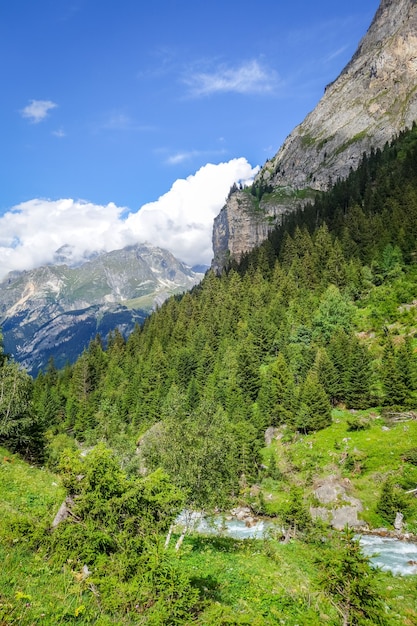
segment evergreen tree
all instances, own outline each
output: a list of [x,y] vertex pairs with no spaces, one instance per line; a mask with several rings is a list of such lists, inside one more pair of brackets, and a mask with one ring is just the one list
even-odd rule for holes
[[317,352],[313,368],[317,375],[318,380],[325,390],[332,405],[336,404],[338,397],[340,394],[340,383],[338,374],[334,365],[330,358],[326,349],[324,348],[319,348]]
[[245,396],[251,401],[255,401],[260,387],[260,375],[259,371],[261,363],[260,352],[256,345],[254,335],[243,329],[238,351],[238,382]]
[[328,397],[323,387],[319,382],[315,371],[311,369],[302,387],[300,397],[300,409],[296,423],[299,430],[305,433],[325,428],[331,424],[331,409]]
[[383,351],[381,363],[381,370],[380,374],[384,393],[383,403],[388,406],[405,406],[410,395],[411,390],[410,388],[411,382],[407,372],[408,368],[408,359],[406,355],[406,363],[401,363],[391,337],[388,337]]
[[281,352],[276,359],[261,373],[261,386],[259,392],[257,401],[265,426],[285,424],[294,422],[295,399],[295,387],[293,377]]
[[344,330],[339,328],[336,331],[331,338],[327,350],[328,354],[334,367],[336,373],[336,377],[333,381],[333,386],[332,384],[334,403],[338,402],[345,401],[346,397],[346,381],[348,380],[350,368],[349,366],[350,338]]
[[389,524],[393,525],[394,523],[397,512],[405,512],[407,508],[407,503],[404,495],[399,488],[395,486],[392,478],[389,478],[384,481],[376,507],[376,512],[384,518]]
[[343,534],[337,536],[334,547],[326,550],[319,560],[321,570],[320,585],[330,597],[340,613],[343,626],[383,626],[388,623],[385,614],[383,601],[377,590],[376,583],[378,576],[377,571],[371,567],[369,559],[362,554],[361,547],[354,535],[354,531],[346,528]]
[[348,364],[348,369],[346,377],[346,384],[345,399],[349,407],[359,409],[363,409],[370,406],[371,398],[372,373],[371,358],[368,349],[357,338],[353,336],[350,342],[349,352],[347,356]]

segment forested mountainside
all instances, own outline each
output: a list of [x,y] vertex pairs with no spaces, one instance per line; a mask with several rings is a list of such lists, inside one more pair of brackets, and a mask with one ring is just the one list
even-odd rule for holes
[[[37,563],[57,573],[57,588],[65,590],[65,575],[73,581],[70,594],[60,591],[58,607],[48,608],[40,601],[31,608],[35,586],[11,585],[0,610],[4,623],[34,623],[33,615],[48,615],[48,625],[64,618],[89,623],[150,624],[413,624],[417,618],[415,579],[399,580],[371,569],[351,532],[333,536],[331,528],[342,509],[355,509],[352,526],[393,528],[401,512],[403,532],[417,534],[417,458],[417,360],[417,126],[364,158],[358,169],[303,209],[289,215],[261,246],[232,264],[220,276],[210,271],[190,293],[170,298],[125,340],[116,330],[105,351],[97,336],[73,366],[58,370],[52,364],[34,380],[3,355],[1,367],[0,444],[56,471],[63,489],[55,495],[44,486],[24,504],[16,486],[14,459],[6,451],[0,466],[7,493],[3,554],[16,577],[15,560],[25,563],[32,576]],[[283,545],[273,538],[244,546],[230,540],[190,537],[179,551],[173,550],[169,527],[183,508],[225,511],[245,504],[253,514],[277,519],[287,538]],[[337,485],[335,501],[322,503],[319,485]],[[61,522],[51,531],[52,519],[65,492],[67,496]]]
[[284,425],[307,432],[330,424],[330,407],[341,402],[354,409],[378,405],[407,405],[414,402],[413,345],[416,290],[414,267],[417,226],[417,131],[415,127],[382,150],[364,158],[358,170],[307,207],[288,216],[283,226],[275,230],[266,242],[218,277],[210,271],[201,284],[183,296],[172,297],[124,342],[116,332],[105,352],[97,337],[73,367],[39,376],[35,383],[35,399],[40,413],[48,412],[53,423],[58,414],[57,426],[83,439],[96,440],[120,432],[120,424],[129,432],[140,434],[170,413],[170,403],[181,408],[182,416],[211,414],[222,422],[221,431],[234,433],[238,472],[256,472],[256,443],[268,426]]

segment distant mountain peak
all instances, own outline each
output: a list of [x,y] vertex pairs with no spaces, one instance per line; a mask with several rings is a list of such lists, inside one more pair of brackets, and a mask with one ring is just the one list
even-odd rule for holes
[[73,362],[97,333],[102,334],[104,340],[109,331],[117,327],[125,334],[129,333],[137,322],[142,322],[150,312],[162,304],[170,295],[183,292],[191,288],[201,280],[203,274],[195,272],[167,251],[149,244],[134,244],[123,249],[93,254],[83,261],[74,263],[72,246],[62,246],[57,252],[56,258],[58,262],[22,272],[12,272],[0,284],[0,326],[3,331],[5,350],[26,367],[31,373],[35,373],[46,365],[50,356],[54,356],[57,366],[63,366],[68,361]]
[[64,264],[70,267],[77,267],[101,254],[105,254],[105,251],[85,251],[81,258],[75,247],[69,244],[65,244],[55,251],[51,265],[62,265]]

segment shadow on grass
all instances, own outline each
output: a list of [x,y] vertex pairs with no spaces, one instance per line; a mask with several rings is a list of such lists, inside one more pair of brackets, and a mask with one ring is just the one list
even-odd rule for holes
[[188,542],[195,551],[202,551],[210,549],[220,552],[239,552],[245,550],[257,540],[249,539],[237,539],[230,537],[197,535],[193,535],[188,538]]
[[190,578],[191,585],[199,590],[201,599],[206,600],[217,601],[217,602],[221,601],[221,595],[220,590],[221,586],[217,579],[211,575],[207,575],[209,576],[193,577]]

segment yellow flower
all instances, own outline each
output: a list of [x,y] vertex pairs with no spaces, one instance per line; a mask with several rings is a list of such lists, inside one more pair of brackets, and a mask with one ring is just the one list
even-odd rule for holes
[[81,605],[77,607],[74,612],[75,617],[77,617],[85,611],[85,605]]
[[16,600],[24,599],[29,600],[31,600],[31,596],[23,593],[22,591],[17,591],[16,590],[15,595]]

